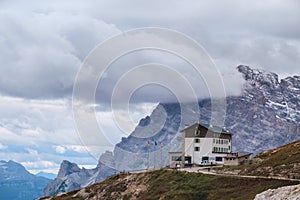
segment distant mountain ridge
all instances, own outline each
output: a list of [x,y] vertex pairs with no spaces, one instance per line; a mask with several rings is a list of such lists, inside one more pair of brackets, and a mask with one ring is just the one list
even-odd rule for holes
[[[274,73],[267,72],[262,70],[254,69],[244,65],[241,65],[236,68],[244,76],[245,82],[242,95],[233,97],[226,97],[226,116],[224,125],[233,135],[233,150],[241,152],[251,152],[255,154],[270,149],[295,141],[300,139],[300,76],[288,77],[279,81],[278,76]],[[194,111],[192,104],[166,103],[160,103],[153,111],[151,115],[141,120],[139,124],[130,136],[123,138],[121,142],[116,145],[114,151],[104,153],[99,160],[100,166],[116,170],[102,170],[98,167],[95,173],[102,173],[101,179],[96,179],[99,181],[113,174],[117,171],[131,171],[168,165],[168,151],[181,151],[181,146],[182,138],[179,132],[185,124],[191,125],[197,122],[206,124],[210,124],[211,116],[211,99],[203,99],[198,102],[201,115],[197,116]],[[82,173],[76,169],[71,174],[64,177],[65,180],[69,180],[73,184],[79,184],[70,177]],[[85,183],[89,182],[91,174],[85,178]],[[58,186],[64,188],[64,191],[69,191],[70,187]],[[47,186],[44,195],[52,195],[56,193],[47,193]],[[151,146],[148,150],[147,141],[151,141]],[[188,112],[181,113],[181,106]]]
[[31,199],[35,199],[41,196],[43,189],[51,180],[43,177],[36,176],[30,173],[20,164],[10,160],[9,162],[4,161],[0,161],[0,200],[18,200]]
[[34,175],[38,176],[43,177],[53,180],[58,176],[56,174],[44,172],[42,172],[44,171],[40,172]]

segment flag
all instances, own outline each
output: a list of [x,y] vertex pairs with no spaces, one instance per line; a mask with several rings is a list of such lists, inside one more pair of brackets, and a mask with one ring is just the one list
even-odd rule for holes
[[148,141],[147,146],[150,147],[151,145],[150,141]]

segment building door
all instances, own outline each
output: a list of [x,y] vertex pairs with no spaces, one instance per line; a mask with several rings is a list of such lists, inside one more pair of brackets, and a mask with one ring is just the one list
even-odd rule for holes
[[202,163],[208,163],[209,161],[209,157],[207,156],[203,156],[202,159]]
[[185,166],[191,166],[192,164],[191,159],[192,161],[192,157],[190,156],[185,156]]

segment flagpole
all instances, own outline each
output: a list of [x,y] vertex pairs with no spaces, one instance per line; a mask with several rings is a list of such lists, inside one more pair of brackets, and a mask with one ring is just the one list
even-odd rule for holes
[[160,149],[161,157],[160,155],[161,159],[161,163],[160,161],[161,169],[163,167],[162,158],[162,143],[160,143]]
[[149,153],[150,149],[150,142],[149,140],[147,144],[148,148],[148,157],[147,168],[147,172],[149,170],[150,156],[150,151]]
[[148,145],[148,160],[147,164],[148,162],[147,170],[149,170],[149,164],[150,160],[149,149],[150,147]]
[[154,157],[154,169],[155,171],[156,161],[155,153],[156,147],[156,143],[155,141],[154,148],[154,155],[153,153]]

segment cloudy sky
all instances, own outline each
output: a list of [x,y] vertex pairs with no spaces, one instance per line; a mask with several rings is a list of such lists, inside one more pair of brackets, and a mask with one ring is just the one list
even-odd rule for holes
[[[238,95],[242,83],[241,78],[235,71],[236,65],[243,64],[277,73],[282,77],[299,74],[300,52],[300,2],[296,0],[269,0],[261,1],[225,0],[201,1],[197,0],[177,1],[143,1],[137,0],[125,1],[119,0],[101,1],[61,1],[57,0],[33,1],[18,1],[0,0],[0,110],[1,114],[0,127],[0,159],[7,160],[11,159],[21,163],[32,172],[41,171],[56,172],[62,160],[66,159],[88,167],[96,165],[97,161],[86,149],[77,133],[72,113],[72,91],[77,72],[87,55],[100,43],[113,36],[134,28],[149,27],[157,27],[173,29],[187,35],[202,45],[214,62],[224,79],[227,95]],[[101,123],[104,131],[117,133],[107,144],[97,147],[98,151],[111,150],[121,137],[129,134],[118,132],[109,104],[112,89],[122,74],[132,67],[150,62],[154,62],[172,66],[193,83],[202,78],[195,78],[187,63],[175,56],[162,52],[137,52],[120,59],[113,63],[104,80],[98,87],[96,98],[97,118]],[[129,111],[130,119],[136,124],[141,117],[151,113],[157,102],[171,100],[170,94],[165,89],[154,86],[141,88],[134,95]],[[201,81],[196,87],[206,87]]]

